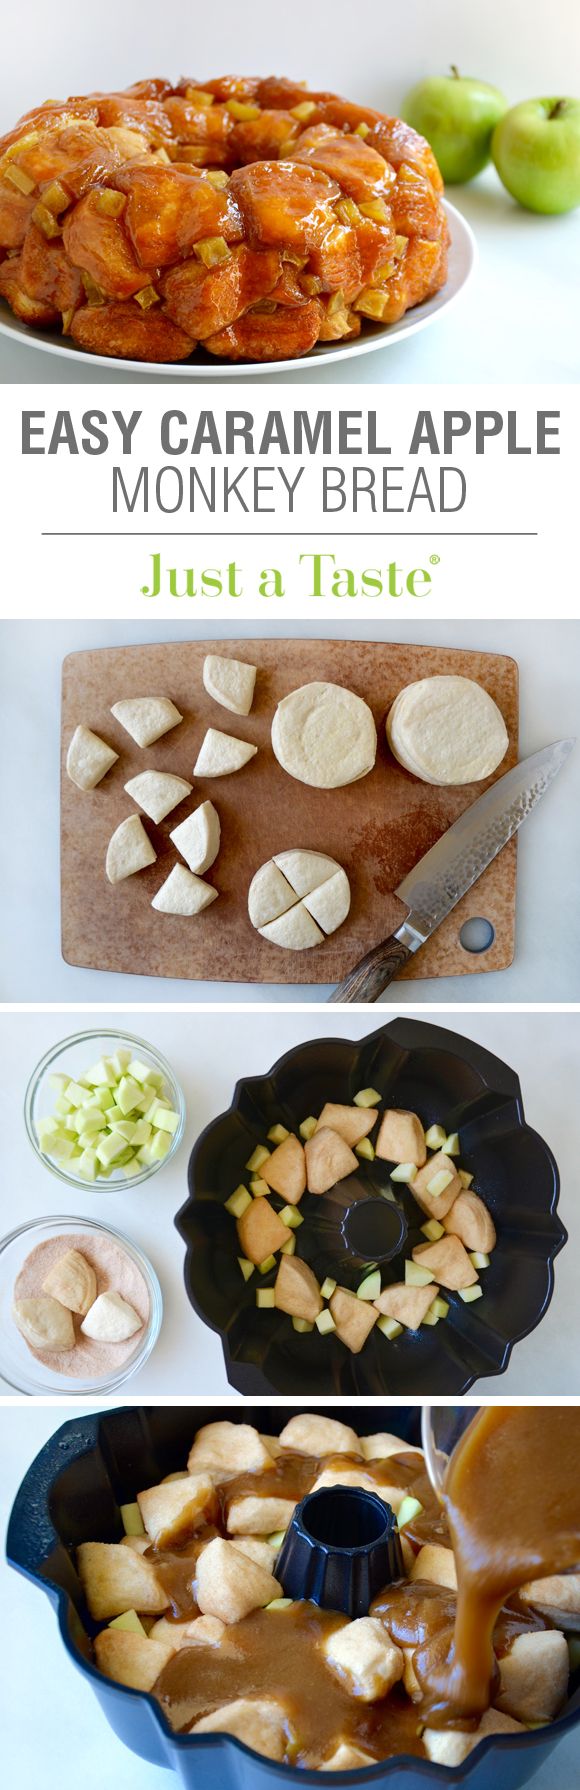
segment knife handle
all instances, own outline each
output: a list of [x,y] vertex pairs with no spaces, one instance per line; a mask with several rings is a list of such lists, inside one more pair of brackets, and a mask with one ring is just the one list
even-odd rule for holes
[[329,1004],[336,1004],[358,1002],[373,1003],[395,978],[407,962],[412,954],[411,948],[394,934],[369,952],[337,987],[329,999]]

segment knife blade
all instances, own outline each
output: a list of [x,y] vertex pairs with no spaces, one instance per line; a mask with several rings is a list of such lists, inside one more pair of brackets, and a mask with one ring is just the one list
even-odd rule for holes
[[331,996],[329,1002],[375,1001],[406,962],[427,940],[513,836],[547,792],[576,743],[574,739],[563,739],[544,747],[513,767],[472,803],[410,871],[395,891],[408,907],[408,915],[393,935],[369,952]]

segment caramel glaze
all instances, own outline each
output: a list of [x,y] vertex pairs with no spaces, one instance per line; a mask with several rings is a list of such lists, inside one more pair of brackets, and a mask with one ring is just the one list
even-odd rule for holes
[[[425,1506],[423,1521],[428,1529],[428,1508],[433,1512],[433,1535],[439,1535],[440,1515],[439,1508],[424,1471],[422,1458],[418,1453],[391,1457],[386,1461],[365,1462],[358,1456],[343,1455],[319,1459],[285,1450],[268,1470],[259,1474],[246,1472],[222,1481],[216,1488],[216,1501],[211,1522],[197,1529],[193,1538],[173,1549],[148,1549],[148,1557],[154,1562],[156,1571],[170,1600],[167,1619],[181,1622],[192,1619],[198,1612],[193,1589],[197,1559],[202,1548],[217,1535],[228,1536],[227,1519],[229,1509],[234,1500],[246,1495],[272,1496],[300,1501],[308,1494],[320,1473],[328,1469],[363,1468],[365,1474],[379,1486],[409,1487]],[[417,1483],[422,1489],[416,1492]]]
[[326,1663],[320,1647],[326,1636],[343,1625],[345,1618],[299,1601],[286,1611],[257,1611],[232,1627],[219,1648],[180,1649],[163,1669],[154,1692],[175,1731],[188,1731],[194,1722],[212,1710],[243,1696],[283,1697],[288,1722],[287,1761],[299,1765],[316,1764],[333,1751],[340,1738],[351,1740],[378,1760],[400,1753],[424,1756],[416,1711],[399,1685],[377,1703],[366,1704],[350,1695],[335,1672]]
[[[284,1612],[258,1610],[229,1628],[220,1647],[182,1647],[165,1666],[153,1691],[175,1731],[186,1732],[203,1716],[242,1696],[283,1696],[287,1719],[287,1761],[302,1766],[320,1764],[344,1737],[379,1760],[397,1754],[425,1755],[420,1736],[425,1725],[475,1726],[496,1692],[500,1661],[520,1635],[551,1626],[539,1613],[522,1606],[512,1588],[533,1574],[558,1570],[574,1556],[574,1545],[562,1543],[561,1524],[574,1525],[580,1492],[558,1495],[571,1460],[563,1446],[562,1416],[568,1421],[572,1413],[541,1412],[553,1421],[553,1435],[541,1435],[533,1427],[534,1412],[514,1414],[529,1420],[498,1481],[497,1431],[513,1413],[487,1412],[474,1419],[459,1449],[485,1419],[459,1476],[449,1475],[443,1510],[430,1486],[421,1454],[404,1453],[371,1463],[354,1454],[318,1459],[284,1450],[266,1472],[235,1474],[218,1484],[210,1520],[179,1548],[147,1550],[170,1600],[167,1620],[189,1621],[199,1613],[194,1590],[197,1558],[203,1546],[216,1535],[228,1536],[228,1512],[234,1500],[246,1495],[274,1496],[298,1502],[309,1493],[322,1471],[360,1468],[377,1489],[404,1488],[419,1500],[422,1510],[404,1529],[416,1553],[428,1541],[455,1547],[463,1593],[456,1594],[430,1582],[405,1580],[389,1586],[375,1599],[369,1613],[381,1619],[396,1645],[410,1651],[418,1687],[411,1698],[398,1684],[386,1698],[369,1705],[353,1695],[323,1658],[321,1641],[346,1620],[343,1616],[300,1601]],[[466,1664],[480,1674],[465,1691]]]
[[496,1622],[505,1602],[525,1581],[567,1572],[580,1564],[580,1410],[569,1407],[495,1407],[482,1409],[470,1423],[450,1459],[444,1483],[443,1497],[457,1569],[458,1593],[452,1645],[429,1670],[427,1705],[429,1726],[476,1725],[493,1696],[495,1672],[494,1646]]

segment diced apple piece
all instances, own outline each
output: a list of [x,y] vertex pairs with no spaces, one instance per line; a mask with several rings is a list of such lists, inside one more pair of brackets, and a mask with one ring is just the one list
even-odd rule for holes
[[494,1249],[497,1240],[495,1226],[487,1207],[478,1195],[463,1189],[456,1199],[451,1210],[444,1220],[445,1231],[458,1236],[468,1251],[475,1251],[488,1254]]
[[238,1237],[243,1255],[258,1266],[272,1253],[277,1252],[288,1240],[291,1233],[283,1223],[267,1199],[260,1199],[251,1203],[237,1220]]
[[271,1254],[258,1265],[260,1274],[264,1275],[270,1272],[276,1265],[276,1259],[273,1253]]
[[309,1116],[299,1124],[299,1129],[300,1135],[306,1143],[313,1135],[317,1128],[317,1121],[313,1116]]
[[351,1693],[365,1702],[372,1703],[386,1696],[403,1674],[404,1661],[402,1651],[394,1644],[380,1619],[367,1616],[353,1620],[334,1630],[323,1644],[323,1651],[329,1665],[343,1677],[350,1681]]
[[85,726],[79,725],[74,732],[68,748],[66,763],[67,776],[82,791],[93,790],[120,756],[105,741]]
[[129,1608],[135,1608],[140,1613],[160,1614],[167,1608],[169,1599],[157,1577],[153,1564],[136,1552],[120,1543],[84,1542],[77,1548],[77,1565],[90,1612],[95,1621],[103,1621],[124,1613]]
[[374,1161],[375,1157],[375,1150],[369,1138],[362,1138],[360,1143],[355,1146],[355,1152],[359,1157],[369,1161]]
[[306,1142],[305,1149],[308,1191],[312,1193],[321,1194],[327,1191],[339,1181],[352,1173],[358,1166],[356,1157],[348,1145],[338,1133],[329,1128],[317,1129],[313,1136]]
[[376,1123],[378,1113],[370,1108],[366,1110],[356,1106],[340,1105],[326,1102],[318,1120],[316,1129],[330,1128],[339,1134],[352,1149],[370,1133]]
[[219,852],[221,833],[219,816],[212,802],[208,800],[203,803],[189,815],[171,832],[170,836],[174,844],[184,858],[191,872],[201,876],[212,866]]
[[246,1169],[256,1172],[260,1171],[265,1163],[269,1158],[270,1153],[264,1146],[258,1145],[254,1150],[245,1165]]
[[439,1320],[446,1319],[450,1308],[448,1302],[436,1296],[430,1309]]
[[460,1142],[458,1132],[453,1132],[448,1135],[441,1147],[442,1153],[451,1156],[457,1157],[460,1153]]
[[289,1204],[297,1205],[301,1199],[306,1188],[306,1164],[304,1147],[296,1137],[289,1134],[276,1148],[263,1165],[262,1176],[270,1188],[277,1193]]
[[218,891],[183,865],[176,864],[152,900],[151,905],[155,910],[164,913],[186,917],[192,917],[204,911],[218,897]]
[[422,1234],[430,1241],[436,1241],[445,1235],[445,1227],[438,1220],[432,1219],[421,1227]]
[[287,1225],[290,1229],[298,1229],[303,1224],[304,1219],[295,1206],[287,1205],[281,1209],[279,1215],[283,1223]]
[[331,1313],[326,1307],[319,1314],[315,1321],[316,1327],[321,1335],[330,1334],[336,1330],[336,1326]]
[[139,1506],[137,1502],[132,1502],[120,1506],[120,1512],[126,1537],[127,1536],[143,1536],[145,1533],[145,1529]]
[[483,1290],[479,1284],[459,1289],[459,1295],[464,1303],[472,1303],[483,1296]]
[[267,1132],[268,1141],[272,1142],[277,1145],[283,1143],[291,1134],[286,1127],[279,1123],[274,1123]]
[[177,805],[182,803],[191,792],[193,786],[183,778],[173,774],[150,770],[141,773],[127,782],[124,787],[126,792],[148,816],[158,825]]
[[139,1634],[146,1637],[147,1632],[136,1611],[130,1610],[112,1620],[108,1627],[110,1629]]
[[258,750],[255,745],[210,727],[206,733],[194,767],[194,777],[221,776],[237,772],[255,756]]
[[337,1287],[330,1300],[330,1309],[339,1338],[352,1354],[358,1354],[364,1346],[373,1327],[377,1320],[377,1312],[376,1307],[358,1299],[356,1295],[345,1289]]
[[135,874],[156,861],[157,855],[138,815],[132,815],[121,822],[112,835],[107,849],[106,860],[106,874],[109,881],[113,885]]
[[169,698],[149,696],[123,700],[112,705],[111,711],[114,716],[140,747],[144,748],[149,746],[182,721],[183,717]]
[[411,1261],[405,1260],[405,1284],[408,1286],[420,1286],[425,1287],[434,1280],[434,1276],[431,1271]]
[[477,1281],[477,1274],[463,1245],[457,1237],[449,1236],[436,1242],[417,1246],[412,1251],[413,1260],[423,1267],[431,1269],[440,1283],[447,1289],[460,1291],[474,1285]]
[[327,1276],[321,1286],[321,1297],[324,1299],[329,1299],[336,1288],[337,1284],[336,1279]]
[[403,1500],[398,1513],[397,1520],[399,1531],[417,1516],[421,1514],[423,1507],[418,1499],[408,1494]]
[[307,1263],[295,1256],[285,1256],[280,1262],[274,1291],[276,1307],[292,1316],[296,1316],[314,1322],[323,1309],[319,1286],[315,1276]]
[[240,1552],[232,1542],[216,1536],[203,1550],[199,1557],[197,1567],[197,1603],[202,1614],[214,1615],[227,1624],[238,1622],[253,1610],[264,1607],[273,1598],[282,1594],[282,1588],[277,1580],[261,1566]]
[[253,1198],[268,1197],[269,1189],[267,1181],[260,1177],[252,1177],[250,1180],[250,1191]]
[[375,1309],[383,1315],[393,1319],[413,1331],[418,1330],[439,1289],[437,1285],[419,1286],[410,1286],[403,1283],[395,1283],[383,1290],[375,1302]]
[[380,1104],[381,1096],[376,1089],[370,1088],[361,1089],[354,1097],[354,1104],[361,1108],[366,1108],[375,1107]]
[[403,1163],[394,1168],[390,1172],[390,1179],[397,1183],[404,1183],[411,1184],[417,1173],[417,1166],[413,1163]]
[[451,1548],[438,1544],[427,1543],[421,1548],[415,1559],[409,1575],[411,1581],[429,1581],[453,1591],[457,1590],[457,1577],[454,1554]]
[[399,1335],[403,1333],[403,1325],[394,1319],[387,1316],[382,1316],[377,1319],[377,1329],[386,1336],[388,1340],[395,1340]]
[[[435,1217],[441,1222],[462,1190],[459,1177],[452,1167],[449,1158],[440,1153],[429,1158],[427,1162],[418,1172],[411,1183],[411,1191],[418,1204],[428,1217]],[[438,1175],[445,1176],[445,1182],[438,1183]],[[438,1186],[438,1191],[433,1190]]]
[[254,1272],[255,1265],[243,1257],[238,1257],[238,1262],[244,1281],[248,1282]]
[[244,716],[249,715],[253,701],[257,666],[215,654],[206,655],[203,667],[203,681],[205,689],[214,700],[232,712]]
[[275,1309],[275,1300],[274,1287],[265,1289],[257,1289],[255,1297],[256,1301],[256,1307],[259,1309]]
[[437,1151],[441,1150],[443,1145],[446,1141],[447,1134],[445,1130],[441,1125],[434,1123],[427,1131],[425,1135],[425,1141],[427,1146],[430,1150]]
[[381,1289],[381,1277],[379,1269],[368,1272],[360,1283],[356,1291],[357,1299],[373,1301],[379,1296]]
[[240,1185],[229,1198],[225,1203],[225,1209],[233,1216],[237,1219],[252,1205],[252,1197],[244,1185]]
[[375,1144],[376,1155],[381,1159],[401,1164],[411,1162],[419,1167],[426,1162],[426,1150],[424,1129],[420,1120],[416,1114],[399,1109],[390,1108],[384,1112]]

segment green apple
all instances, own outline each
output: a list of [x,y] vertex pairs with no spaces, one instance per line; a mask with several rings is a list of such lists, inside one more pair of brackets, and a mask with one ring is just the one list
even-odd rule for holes
[[580,100],[544,98],[521,103],[509,110],[497,125],[492,139],[492,155],[499,177],[511,195],[523,206],[533,211],[549,214],[565,213],[580,205]]
[[462,184],[474,178],[490,161],[492,134],[507,107],[507,100],[498,89],[478,80],[461,77],[453,66],[449,76],[427,78],[414,87],[407,96],[401,109],[403,119],[427,139],[434,153],[446,184]]

